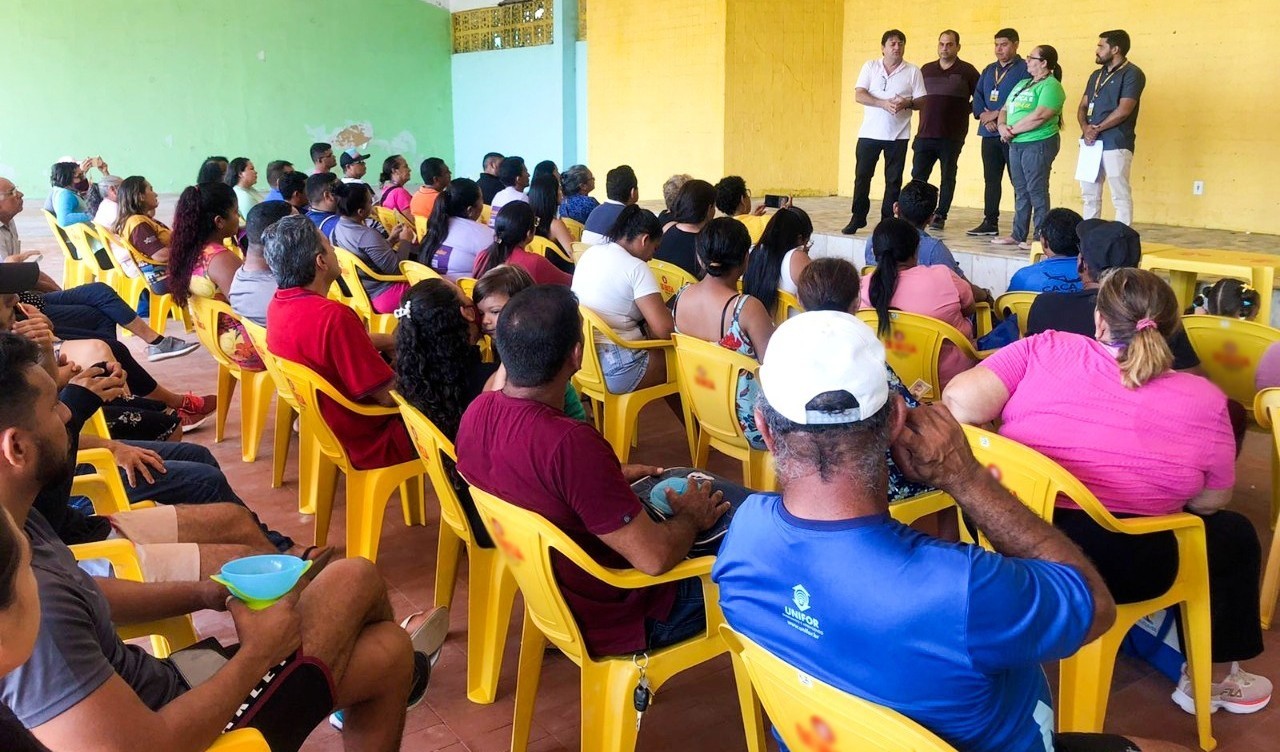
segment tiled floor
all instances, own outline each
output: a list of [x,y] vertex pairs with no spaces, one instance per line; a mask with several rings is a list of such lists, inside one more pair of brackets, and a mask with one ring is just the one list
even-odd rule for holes
[[[497,702],[489,706],[474,705],[465,700],[466,581],[460,580],[451,621],[454,627],[424,704],[409,714],[403,749],[417,752],[506,750],[509,746],[519,614],[514,617]],[[742,750],[744,743],[727,659],[723,658],[670,681],[645,717],[639,741],[639,750]],[[214,445],[211,427],[190,435],[189,440],[211,446],[238,491],[269,524],[302,540],[311,536],[311,519],[296,513],[296,443],[292,450],[284,489],[270,489],[270,436],[264,438],[262,456],[253,465],[240,462],[239,400],[233,404],[225,442]],[[1144,664],[1121,656],[1118,662],[1107,729],[1195,745],[1194,720],[1170,703],[1171,684]],[[398,616],[432,606],[437,519],[425,527],[406,528],[394,505],[387,513],[378,567],[387,579]],[[539,752],[579,748],[578,671],[568,660],[554,652],[547,654],[530,748]],[[1266,523],[1270,483],[1268,434],[1252,431],[1240,462],[1234,506],[1253,518],[1265,546],[1272,537]],[[666,406],[660,403],[647,408],[640,416],[640,442],[632,460],[668,466],[688,464],[684,434]],[[1271,707],[1254,716],[1215,715],[1214,727],[1222,752],[1276,748],[1280,732],[1280,709]],[[205,352],[155,365],[151,370],[167,385],[209,394],[215,387],[214,363]],[[32,205],[21,223],[26,248],[45,250],[44,268],[57,279],[61,270],[57,254]],[[1267,653],[1247,665],[1257,672],[1280,680],[1280,635],[1266,633]],[[203,613],[196,621],[202,632],[228,639],[234,637],[228,617]],[[315,731],[305,748],[314,752],[340,749],[340,736],[326,725]],[[711,469],[737,478],[737,465],[716,454]],[[332,540],[342,540],[344,529],[340,499],[330,535]],[[960,229],[970,225],[958,210],[953,220]],[[833,213],[842,199],[805,200],[805,204],[831,201]],[[1185,231],[1195,238],[1202,231]]]

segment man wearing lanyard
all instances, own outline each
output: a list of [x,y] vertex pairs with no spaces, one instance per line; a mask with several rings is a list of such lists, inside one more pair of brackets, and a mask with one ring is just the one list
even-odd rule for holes
[[1004,176],[1008,173],[1009,146],[1000,139],[998,129],[999,114],[1012,89],[1022,80],[1030,77],[1025,61],[1017,54],[1019,39],[1018,32],[1010,27],[997,31],[994,38],[995,62],[988,65],[981,74],[972,101],[973,115],[979,121],[978,135],[982,137],[981,144],[985,186],[984,201],[984,218],[981,224],[966,233],[971,236],[995,236],[999,234],[998,224]]
[[881,209],[881,219],[890,217],[901,186],[909,139],[913,101],[926,93],[920,68],[903,60],[906,40],[903,32],[893,28],[882,35],[882,58],[869,61],[862,67],[855,88],[855,100],[866,107],[856,147],[855,181],[851,220],[842,230],[842,234],[853,234],[866,225],[870,206],[870,185],[882,152],[885,159],[885,188]]
[[1096,62],[1102,67],[1090,76],[1077,112],[1077,116],[1085,143],[1091,145],[1098,141],[1103,143],[1103,155],[1100,173],[1095,181],[1081,181],[1083,200],[1083,215],[1086,220],[1100,217],[1103,179],[1109,184],[1117,221],[1129,226],[1132,221],[1132,197],[1129,177],[1136,135],[1135,131],[1139,113],[1139,100],[1145,85],[1145,74],[1126,58],[1131,45],[1129,36],[1124,30],[1112,30],[1101,33],[1096,52]]

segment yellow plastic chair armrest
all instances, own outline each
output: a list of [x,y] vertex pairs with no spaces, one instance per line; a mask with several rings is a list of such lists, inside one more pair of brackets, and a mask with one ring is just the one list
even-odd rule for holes
[[104,559],[112,563],[116,578],[137,582],[144,581],[133,543],[124,539],[113,539],[73,545],[69,547],[77,561]]
[[1119,519],[1112,517],[1108,520],[1094,519],[1105,529],[1126,534],[1139,535],[1161,532],[1176,532],[1183,529],[1193,529],[1203,525],[1202,518],[1189,513],[1175,513],[1175,514],[1147,517],[1136,517]]
[[371,405],[354,402],[339,393],[326,390],[322,392],[327,397],[346,409],[358,414],[368,416],[381,416],[399,414],[399,410],[395,407],[388,407],[380,405]]
[[229,732],[221,735],[217,741],[207,749],[207,752],[270,752],[270,749],[261,733],[257,729],[248,728]]
[[[91,465],[94,469],[93,473],[76,476],[72,484],[72,494],[85,496],[91,499],[96,513],[100,515],[114,514],[127,511],[131,508],[113,456],[107,448],[82,449],[77,452],[77,463]],[[106,493],[94,493],[100,488]]]
[[615,569],[598,566],[583,566],[584,562],[576,559],[574,563],[581,567],[594,577],[612,586],[623,589],[637,589],[697,577],[708,576],[715,561],[715,556],[704,556],[682,561],[670,570],[660,575],[649,575],[634,569]]

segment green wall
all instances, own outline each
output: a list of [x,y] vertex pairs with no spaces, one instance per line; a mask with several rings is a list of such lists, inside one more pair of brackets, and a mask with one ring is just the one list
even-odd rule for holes
[[451,23],[448,11],[419,0],[114,0],[0,0],[5,7],[0,44],[8,68],[3,88],[4,116],[0,117],[0,174],[10,177],[32,198],[47,194],[49,166],[60,156],[102,155],[116,175],[145,174],[159,192],[176,192],[194,181],[201,162],[209,154],[250,157],[260,171],[259,187],[266,191],[265,164],[283,158],[309,171],[308,146],[315,140],[346,142],[340,131],[365,133],[354,138],[372,155],[369,180],[374,181],[384,157],[401,152],[413,166],[428,155],[454,153],[451,101]]

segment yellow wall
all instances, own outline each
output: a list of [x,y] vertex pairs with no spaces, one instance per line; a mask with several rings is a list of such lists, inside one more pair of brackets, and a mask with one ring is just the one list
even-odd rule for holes
[[661,184],[673,173],[688,173],[715,181],[723,174],[725,144],[725,0],[600,0],[590,3],[591,27],[588,49],[588,80],[589,163],[597,177],[598,191],[603,196],[605,173],[617,164],[630,164],[639,176],[641,199],[661,198]]
[[841,70],[844,0],[793,0],[782,5],[774,0],[731,0],[728,5],[724,173],[743,175],[757,199],[769,191],[805,195],[829,195],[838,191],[838,156],[840,152]]
[[[853,84],[863,62],[879,55],[879,35],[888,28],[901,28],[908,37],[907,59],[919,65],[936,59],[937,33],[950,26],[962,34],[961,57],[980,69],[993,59],[991,43],[995,30],[1009,25],[1020,32],[1024,57],[1035,44],[1048,43],[1059,51],[1068,98],[1068,118],[1051,183],[1052,204],[1080,208],[1080,190],[1074,178],[1079,132],[1074,113],[1089,73],[1096,67],[1093,57],[1098,31],[1124,27],[1134,42],[1129,58],[1147,74],[1147,87],[1143,96],[1132,175],[1136,222],[1280,233],[1274,177],[1280,170],[1280,97],[1275,96],[1276,67],[1264,57],[1280,27],[1276,6],[1268,0],[1206,4],[1197,0],[1138,0],[1126,3],[939,2],[910,4],[887,0],[846,0],[839,193],[850,194],[854,175],[854,147],[863,109],[853,101]],[[977,135],[971,135],[961,156],[955,206],[982,207],[981,159]],[[1006,182],[1002,228],[1007,230],[1012,216],[1012,193]],[[1203,196],[1191,195],[1194,180],[1206,182]],[[1104,217],[1112,217],[1109,195],[1104,195]],[[882,190],[878,180],[871,193],[874,199]]]

